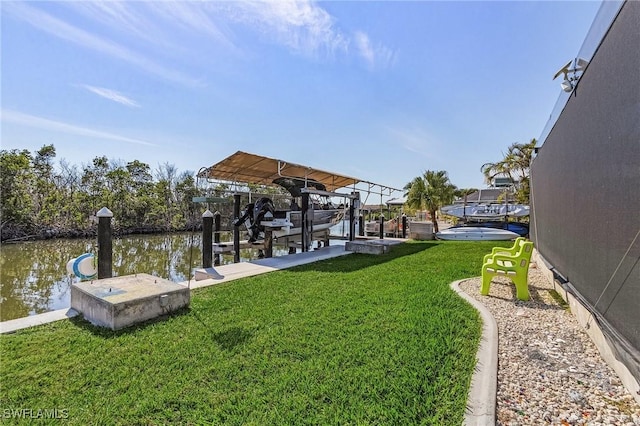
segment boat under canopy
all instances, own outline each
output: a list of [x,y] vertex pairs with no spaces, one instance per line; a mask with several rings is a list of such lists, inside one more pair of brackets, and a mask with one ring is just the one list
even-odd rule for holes
[[[252,185],[275,186],[286,189],[292,196],[289,209],[279,209],[268,195],[253,199],[249,196],[249,202],[234,220],[234,241],[239,238],[237,232],[242,224],[246,227],[250,243],[264,239],[268,254],[272,241],[292,247],[301,247],[303,251],[310,250],[312,240],[329,243],[329,228],[345,217],[357,217],[361,203],[360,194],[377,194],[390,196],[394,192],[401,190],[340,174],[330,172],[286,161],[240,151],[211,166],[202,168],[196,176],[200,179],[206,179],[211,183],[227,183],[235,186],[234,194],[246,191]],[[349,221],[349,239],[355,238],[355,221]],[[330,200],[334,197],[346,200],[337,206]],[[198,197],[197,201],[213,199],[213,197]]]
[[[359,179],[281,160],[240,151],[238,151],[210,167],[201,169],[196,177],[221,182],[225,182],[245,188],[249,185],[275,186],[286,189],[291,197],[290,208],[277,210],[270,196],[263,196],[248,203],[238,217],[232,220],[237,230],[242,225],[246,227],[249,243],[264,239],[266,247],[272,241],[292,247],[301,247],[305,251],[310,249],[312,240],[323,241],[328,244],[330,228],[347,216],[351,217],[360,197],[356,184],[363,182]],[[332,196],[352,200],[336,206],[331,200]],[[348,192],[338,193],[341,188],[348,188]],[[351,229],[350,236],[354,236],[355,230]]]

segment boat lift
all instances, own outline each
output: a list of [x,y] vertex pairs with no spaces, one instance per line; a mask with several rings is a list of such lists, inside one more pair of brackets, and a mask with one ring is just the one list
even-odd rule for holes
[[[312,196],[348,199],[350,224],[349,239],[353,240],[356,234],[354,218],[358,215],[361,193],[387,195],[391,196],[393,192],[401,190],[351,177],[308,167],[285,161],[238,151],[210,167],[201,169],[197,175],[198,180],[203,179],[210,185],[225,184],[227,193],[232,193],[234,198],[233,217],[234,222],[240,217],[241,194],[248,194],[251,203],[251,185],[261,185],[267,187],[276,186],[273,181],[279,178],[287,178],[305,180],[305,187],[300,190],[301,200],[302,228],[300,234],[294,238],[285,238],[288,244],[297,239],[301,244],[302,251],[309,251],[314,240],[328,242],[329,238],[329,230],[314,233],[313,221],[313,203],[309,203]],[[265,257],[272,257],[273,233],[284,225],[274,219],[261,222],[265,229],[264,247]],[[233,230],[233,240],[234,262],[238,262],[241,243],[239,227],[235,226]],[[316,189],[306,183],[321,183],[327,190]],[[207,197],[194,198],[194,201],[209,202]],[[221,202],[220,198],[211,199],[215,202]],[[345,189],[349,192],[337,192]]]

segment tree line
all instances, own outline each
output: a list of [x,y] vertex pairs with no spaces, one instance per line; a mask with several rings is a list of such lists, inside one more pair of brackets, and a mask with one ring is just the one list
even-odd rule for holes
[[199,188],[192,172],[187,171],[179,173],[176,167],[167,163],[160,165],[154,170],[147,164],[136,160],[129,162],[108,159],[104,156],[94,158],[91,163],[78,166],[61,160],[55,165],[56,151],[54,145],[46,145],[34,153],[18,149],[0,151],[0,227],[3,241],[22,238],[34,238],[88,236],[95,234],[94,214],[103,207],[108,207],[114,213],[114,230],[123,233],[186,230],[202,219],[198,213],[202,209],[192,202],[192,197],[203,195],[203,189]]
[[[104,156],[94,158],[91,163],[79,166],[60,160],[56,166],[56,151],[54,145],[46,145],[32,154],[27,150],[0,150],[0,237],[2,241],[14,239],[60,237],[91,236],[95,234],[95,213],[104,206],[113,212],[116,233],[166,232],[193,229],[201,223],[202,206],[193,203],[193,198],[210,193],[210,188],[198,184],[193,172],[187,171],[179,173],[176,167],[167,163],[159,165],[155,171],[147,164],[136,160],[129,162],[108,159]],[[437,232],[436,210],[475,189],[459,189],[450,182],[446,171],[428,171],[415,178],[404,187],[408,208],[429,211]],[[533,139],[527,143],[513,143],[501,161],[482,165],[481,170],[489,184],[495,176],[507,176],[517,183],[514,194],[518,203],[529,203],[529,167],[537,141]],[[268,194],[285,193],[276,189],[249,185],[247,189]],[[221,184],[212,189],[216,196],[223,196],[227,188]]]

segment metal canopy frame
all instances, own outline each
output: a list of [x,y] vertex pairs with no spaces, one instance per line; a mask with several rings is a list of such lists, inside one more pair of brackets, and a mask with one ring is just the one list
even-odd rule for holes
[[203,177],[232,182],[239,182],[275,186],[272,181],[280,177],[285,177],[314,180],[323,184],[330,191],[354,185],[360,181],[359,179],[280,160],[244,152],[239,151],[199,173],[198,177]]
[[[240,183],[245,184],[256,184],[270,186],[276,186],[272,180],[282,177],[313,180],[322,183],[333,196],[345,197],[345,194],[335,192],[339,189],[347,188],[351,191],[391,196],[393,192],[402,190],[344,175],[334,173],[294,163],[240,151],[237,152],[210,167],[201,169],[197,177],[211,180],[227,182],[237,185]],[[313,193],[312,189],[307,189],[308,193]]]

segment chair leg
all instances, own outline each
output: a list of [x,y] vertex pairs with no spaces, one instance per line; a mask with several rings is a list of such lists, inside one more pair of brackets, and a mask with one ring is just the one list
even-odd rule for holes
[[512,279],[516,287],[517,298],[520,300],[527,301],[530,297],[528,287],[527,276],[523,277],[516,277]]
[[483,270],[482,272],[482,276],[481,295],[485,295],[485,296],[489,294],[490,286],[492,275],[487,272],[487,271]]

